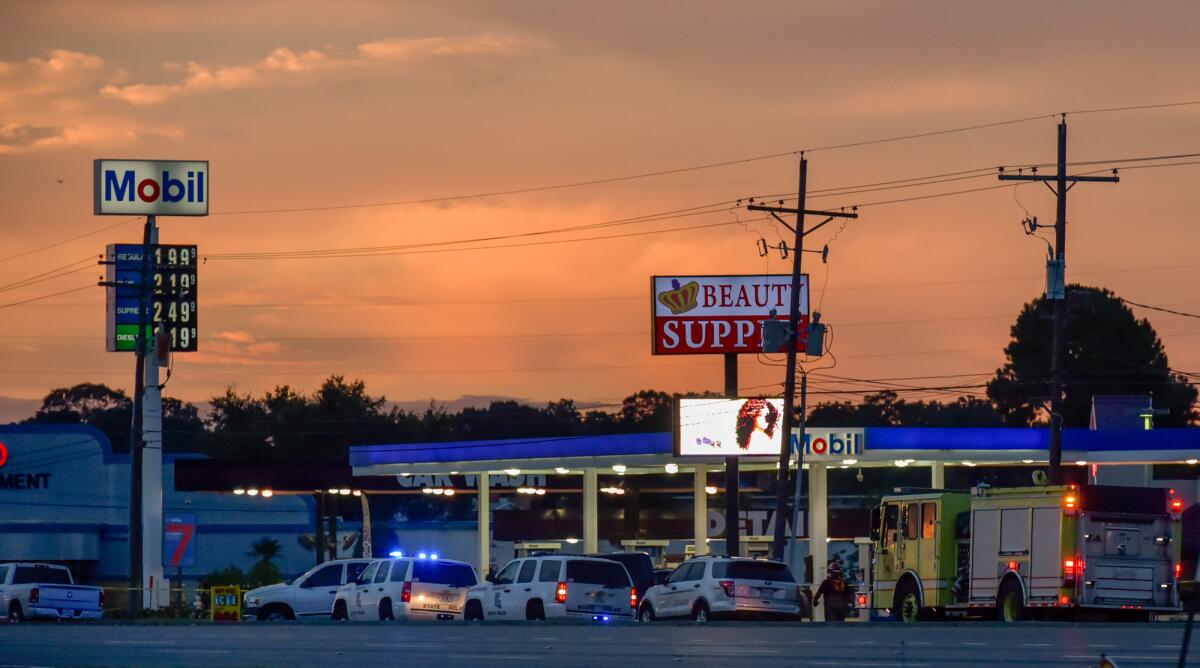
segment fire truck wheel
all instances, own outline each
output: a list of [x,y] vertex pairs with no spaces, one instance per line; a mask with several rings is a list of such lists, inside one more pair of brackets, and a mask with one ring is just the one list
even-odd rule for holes
[[1026,614],[1021,587],[1015,580],[1010,579],[1002,585],[997,600],[997,617],[1004,622],[1013,622],[1026,620]]
[[897,589],[895,594],[894,607],[896,618],[905,623],[921,621],[922,615],[919,593],[914,584],[906,579]]

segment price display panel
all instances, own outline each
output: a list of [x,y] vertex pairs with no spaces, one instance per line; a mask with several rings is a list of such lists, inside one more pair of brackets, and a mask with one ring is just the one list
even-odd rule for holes
[[[151,292],[145,319],[147,337],[153,337],[158,330],[165,333],[172,352],[190,352],[198,350],[198,294],[197,247],[193,245],[151,245]],[[137,326],[142,315],[139,308],[140,300],[143,245],[138,244],[112,244],[107,247],[108,273],[108,351],[137,351]]]

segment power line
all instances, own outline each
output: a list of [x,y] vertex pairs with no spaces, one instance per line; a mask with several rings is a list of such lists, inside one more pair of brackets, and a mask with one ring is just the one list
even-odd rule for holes
[[17,306],[76,292],[95,287],[94,283],[83,286],[54,293],[44,295],[6,304],[0,304],[0,309]]
[[89,232],[72,237],[50,244],[18,253],[0,259],[0,263],[10,260],[22,257],[60,246],[74,241],[101,233],[140,219],[139,217],[132,217],[120,221],[111,225]]
[[16,289],[79,272],[90,268],[90,265],[67,271],[64,271],[82,263],[91,263],[96,260],[90,256],[62,266],[6,285],[0,286],[0,292]]
[[1162,307],[1148,305],[1135,302],[1122,298],[1118,298],[1118,300],[1126,304],[1137,307],[1171,314],[1186,317],[1200,319],[1200,315],[1196,314],[1179,311]]

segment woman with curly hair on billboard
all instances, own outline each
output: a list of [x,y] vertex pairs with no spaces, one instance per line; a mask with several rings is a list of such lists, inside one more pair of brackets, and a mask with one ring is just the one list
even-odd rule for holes
[[772,403],[764,399],[748,399],[743,404],[738,412],[736,426],[736,434],[738,447],[744,451],[770,449],[775,444],[774,437],[780,417],[780,412]]

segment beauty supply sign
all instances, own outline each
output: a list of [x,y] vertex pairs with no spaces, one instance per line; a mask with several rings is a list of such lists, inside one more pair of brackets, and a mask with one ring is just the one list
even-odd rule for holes
[[[652,276],[653,350],[656,355],[748,353],[761,352],[762,322],[771,318],[771,309],[776,311],[775,319],[786,321],[789,313],[792,276],[787,274],[772,275],[664,276]],[[809,282],[806,274],[801,284],[798,350],[804,350],[809,314]]]
[[209,211],[209,161],[167,161],[94,159],[94,215],[136,215],[207,216]]
[[678,401],[675,455],[682,457],[696,456],[709,457],[779,457],[783,439],[782,425],[784,401],[779,398],[683,398]]

